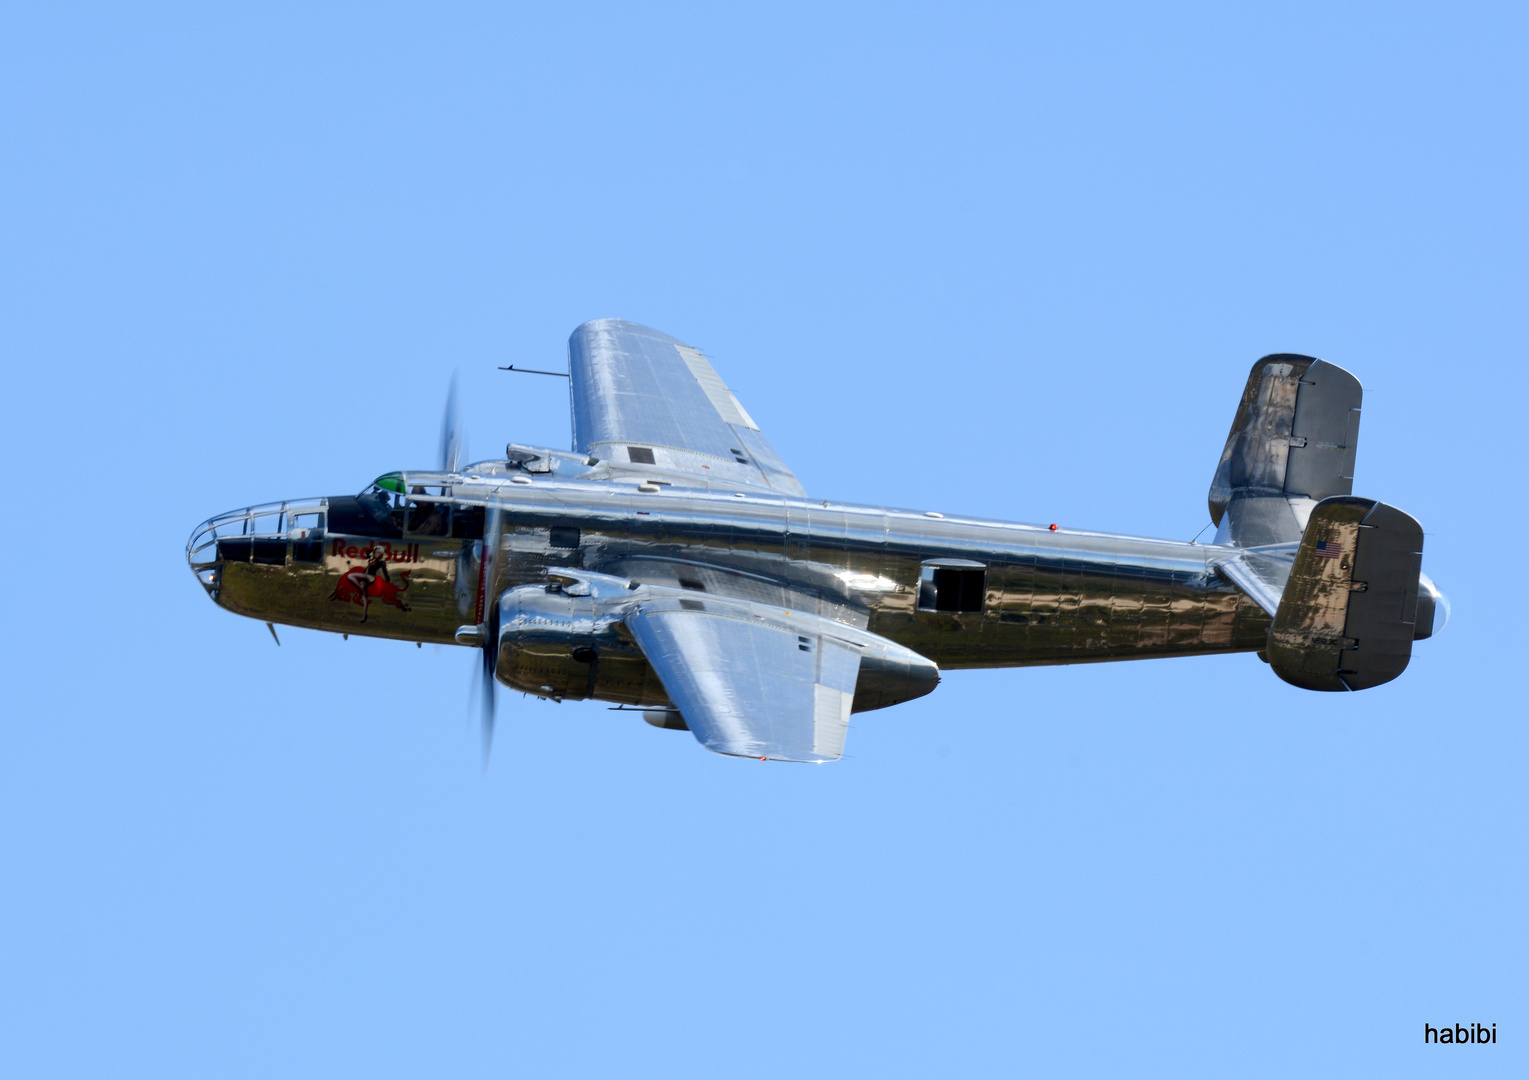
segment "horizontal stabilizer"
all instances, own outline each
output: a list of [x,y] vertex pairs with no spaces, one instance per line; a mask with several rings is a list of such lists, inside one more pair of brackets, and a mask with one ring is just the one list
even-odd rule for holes
[[1270,630],[1267,655],[1272,668],[1285,681],[1307,689],[1328,691],[1357,690],[1379,685],[1398,677],[1408,664],[1415,632],[1423,540],[1422,528],[1416,520],[1396,508],[1369,499],[1341,496],[1323,500],[1314,508],[1292,566]]

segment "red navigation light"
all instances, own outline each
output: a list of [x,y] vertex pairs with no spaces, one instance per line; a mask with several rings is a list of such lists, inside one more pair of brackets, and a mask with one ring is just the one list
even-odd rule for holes
[[1055,522],[1049,525],[1049,530],[1054,532],[1058,530],[1058,526]]

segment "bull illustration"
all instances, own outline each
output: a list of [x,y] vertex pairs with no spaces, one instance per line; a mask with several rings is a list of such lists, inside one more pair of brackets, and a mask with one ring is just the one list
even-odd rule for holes
[[368,559],[366,566],[350,566],[340,577],[329,599],[333,601],[354,602],[363,608],[361,623],[368,622],[370,602],[376,601],[399,608],[402,612],[410,612],[410,607],[399,596],[409,588],[411,571],[399,571],[396,585],[388,568],[385,552],[379,547],[374,547],[365,553]]

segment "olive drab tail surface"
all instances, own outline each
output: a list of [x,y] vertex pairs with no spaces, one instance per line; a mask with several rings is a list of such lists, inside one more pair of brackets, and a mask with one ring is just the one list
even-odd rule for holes
[[1390,505],[1352,495],[1363,389],[1352,374],[1323,360],[1296,354],[1271,354],[1253,365],[1209,493],[1209,509],[1218,529],[1214,567],[1273,618],[1266,647],[1259,651],[1284,681],[1311,690],[1359,690],[1380,685],[1399,676],[1409,663],[1413,641],[1428,637],[1447,618],[1447,602],[1421,570],[1423,531],[1414,519]]
[[1357,690],[1377,686],[1396,678],[1408,665],[1417,627],[1424,531],[1416,520],[1394,507],[1373,500],[1340,496],[1321,501],[1311,513],[1271,628],[1267,656],[1275,672],[1287,682],[1306,689],[1328,691]]
[[1217,540],[1242,547],[1298,541],[1312,507],[1322,499],[1352,493],[1362,393],[1359,381],[1346,370],[1319,359],[1295,354],[1271,354],[1253,364],[1208,496],[1211,518],[1218,527]]

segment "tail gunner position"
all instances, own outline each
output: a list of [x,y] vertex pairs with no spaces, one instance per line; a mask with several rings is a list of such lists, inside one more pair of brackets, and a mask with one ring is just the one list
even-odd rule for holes
[[603,319],[579,326],[570,340],[573,452],[510,445],[503,459],[462,464],[454,406],[449,408],[439,469],[385,474],[361,494],[267,504],[214,517],[194,531],[186,555],[200,583],[220,607],[270,623],[476,648],[481,652],[486,736],[491,732],[494,682],[553,700],[590,698],[639,708],[654,726],[690,731],[711,751],[766,760],[827,761],[841,756],[851,713],[893,705],[934,691],[942,669],[1019,666],[1254,651],[1285,681],[1311,690],[1358,691],[1393,680],[1406,668],[1414,642],[1443,627],[1448,603],[1421,570],[1422,527],[1402,510],[1351,493],[1362,388],[1349,372],[1314,357],[1276,353],[1253,365],[1209,494],[1216,541],[1208,546],[811,499],[700,351],[642,325]]

